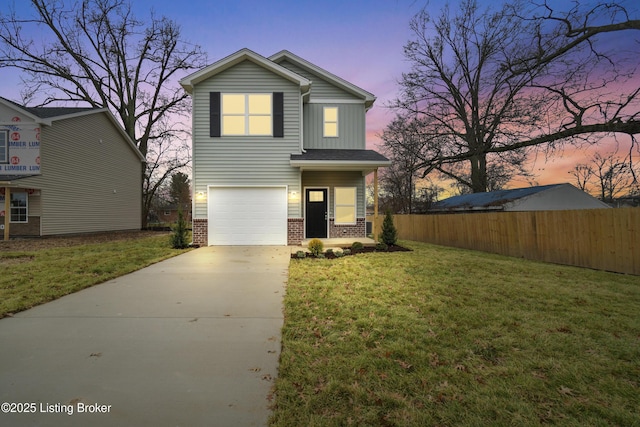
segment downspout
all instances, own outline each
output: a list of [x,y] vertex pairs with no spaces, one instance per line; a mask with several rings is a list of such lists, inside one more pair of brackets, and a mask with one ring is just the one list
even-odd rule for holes
[[301,153],[307,153],[304,149],[304,122],[303,109],[304,97],[310,94],[311,90],[311,83],[310,81],[308,91],[302,94],[301,93],[300,114],[300,149]]

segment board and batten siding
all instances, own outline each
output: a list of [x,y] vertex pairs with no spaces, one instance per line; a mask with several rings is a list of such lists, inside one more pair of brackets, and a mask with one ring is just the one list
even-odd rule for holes
[[66,119],[57,120],[50,126],[41,126],[41,175],[22,179],[21,184],[40,189],[41,235],[50,235],[140,229],[142,206],[142,162],[104,112]]
[[[365,126],[365,113],[364,104],[340,104],[325,103],[321,104],[305,104],[304,109],[304,149],[366,149]],[[331,137],[327,138],[323,136],[323,109],[325,106],[338,108],[338,137]]]
[[[249,60],[245,60],[235,66],[221,72],[195,86],[193,92],[193,177],[194,193],[208,194],[208,186],[274,186],[287,185],[289,193],[294,191],[301,194],[299,170],[290,166],[290,154],[300,152],[300,107],[301,97],[299,85],[281,77]],[[210,137],[209,95],[211,92],[232,93],[263,93],[284,92],[284,137],[280,138],[269,136],[232,136]],[[195,197],[193,218],[198,219],[207,219],[207,201]],[[300,197],[288,200],[288,217],[301,217]]]
[[356,187],[357,209],[356,218],[364,218],[366,214],[365,199],[365,194],[366,190],[365,183],[365,178],[360,171],[355,171],[327,172],[321,171],[307,171],[302,173],[302,182],[303,188],[329,188],[329,217],[334,218],[334,187]]
[[[307,70],[286,60],[279,63],[284,67],[312,81],[309,102],[304,105],[304,148],[315,149],[366,149],[365,126],[365,109],[364,100],[341,88],[336,86],[322,77]],[[325,107],[338,107],[339,114],[338,121],[338,138],[323,138],[323,108]]]

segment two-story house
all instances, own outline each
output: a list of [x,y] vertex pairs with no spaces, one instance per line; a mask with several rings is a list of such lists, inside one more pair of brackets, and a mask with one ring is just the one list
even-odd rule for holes
[[6,239],[15,236],[44,236],[112,231],[139,230],[141,226],[142,196],[142,179],[145,159],[108,109],[86,108],[30,108],[0,97],[0,236]]
[[383,155],[366,148],[365,115],[376,99],[372,94],[287,51],[282,51],[268,58],[247,49],[243,49],[182,79],[181,84],[193,99],[193,225],[194,243],[204,245],[275,245],[298,244],[306,238],[366,237],[366,175],[391,163]]

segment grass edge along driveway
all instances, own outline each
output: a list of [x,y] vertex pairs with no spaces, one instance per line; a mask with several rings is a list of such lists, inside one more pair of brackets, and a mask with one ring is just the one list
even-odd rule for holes
[[535,262],[484,253],[411,242],[401,242],[415,251],[406,253],[360,255],[333,260],[295,260],[291,262],[285,304],[285,319],[279,375],[274,387],[272,426],[337,426],[536,425],[540,424],[585,425],[640,425],[640,277]]
[[185,252],[171,247],[168,234],[131,240],[115,241],[27,251],[0,251],[0,267],[3,271],[0,275],[0,319],[8,315],[54,300],[63,296],[135,271],[155,263]]

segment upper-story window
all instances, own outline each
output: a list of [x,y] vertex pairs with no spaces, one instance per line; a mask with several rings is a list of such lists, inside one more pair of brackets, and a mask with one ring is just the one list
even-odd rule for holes
[[272,94],[222,94],[221,105],[222,127],[222,135],[228,136],[239,135],[272,135]]
[[0,163],[8,163],[8,131],[0,131]]
[[324,122],[323,131],[323,137],[338,137],[338,107],[324,107],[323,112],[323,124]]

